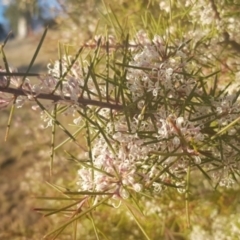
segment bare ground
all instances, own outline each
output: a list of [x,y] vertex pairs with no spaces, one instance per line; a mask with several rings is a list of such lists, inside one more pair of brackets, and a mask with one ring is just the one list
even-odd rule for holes
[[[28,182],[31,177],[29,173],[34,175],[32,177],[39,180],[39,184],[43,184],[43,178],[40,173],[33,170],[42,164],[41,161],[45,161],[47,157],[41,157],[40,150],[41,146],[45,146],[47,152],[46,144],[49,143],[49,138],[39,134],[42,130],[36,125],[36,121],[39,121],[38,117],[33,114],[29,114],[28,110],[15,110],[13,121],[8,139],[5,143],[4,139],[10,108],[0,111],[0,202],[0,240],[15,239],[40,239],[49,227],[48,220],[43,219],[41,215],[33,211],[34,203],[31,192],[37,192],[30,189],[33,184]],[[8,42],[4,49],[9,65],[17,69],[21,72],[26,70],[42,36],[32,36],[27,39],[21,40],[12,40]],[[56,59],[57,53],[57,44],[52,42],[47,36],[34,65],[30,72],[47,72],[46,66],[50,59]],[[0,66],[4,67],[2,59],[0,59]],[[47,169],[44,165],[40,167]],[[35,177],[38,173],[40,177]],[[36,132],[39,136],[36,137]]]

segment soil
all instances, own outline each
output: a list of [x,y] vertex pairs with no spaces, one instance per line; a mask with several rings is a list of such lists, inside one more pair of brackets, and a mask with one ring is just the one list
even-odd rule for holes
[[[48,220],[43,219],[41,215],[33,211],[34,203],[32,199],[32,191],[29,190],[33,184],[29,180],[29,175],[32,171],[35,181],[37,177],[35,174],[39,174],[39,172],[34,173],[33,169],[42,164],[41,162],[44,158],[40,156],[40,147],[44,145],[46,150],[46,143],[49,143],[49,139],[43,140],[42,136],[36,137],[36,131],[42,131],[38,125],[36,128],[36,120],[37,116],[26,111],[16,109],[12,123],[8,139],[5,143],[4,139],[10,108],[8,108],[0,111],[0,202],[0,240],[19,239],[41,239],[44,233],[48,228]],[[28,66],[42,36],[32,36],[26,39],[18,40],[10,40],[6,45],[4,49],[9,65],[18,68],[19,73],[25,71]],[[47,72],[46,66],[50,58],[56,59],[57,53],[57,44],[51,44],[48,38],[43,45],[33,67],[30,72]],[[38,180],[43,183],[43,177],[40,173]],[[0,66],[4,67],[2,59],[0,59]],[[40,168],[46,168],[44,165]]]

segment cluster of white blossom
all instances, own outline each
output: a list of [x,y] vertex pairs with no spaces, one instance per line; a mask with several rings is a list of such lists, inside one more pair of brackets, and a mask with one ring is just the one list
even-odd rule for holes
[[[222,186],[231,187],[234,182],[230,171],[239,171],[239,145],[234,138],[222,142],[220,147],[216,142],[207,143],[216,131],[207,133],[207,129],[211,124],[216,124],[219,130],[235,119],[239,111],[239,104],[237,100],[238,95],[214,97],[206,99],[206,95],[195,77],[182,74],[184,69],[192,69],[185,54],[178,46],[174,51],[164,52],[164,42],[159,36],[155,36],[152,41],[141,32],[139,42],[145,43],[142,49],[132,54],[132,59],[129,63],[128,71],[126,77],[126,84],[131,96],[131,101],[137,105],[136,110],[131,117],[115,112],[114,122],[109,116],[113,113],[106,108],[98,113],[108,120],[103,125],[101,121],[97,122],[104,129],[105,135],[99,134],[92,143],[91,154],[91,161],[92,167],[84,167],[79,170],[79,191],[98,191],[111,193],[115,196],[126,198],[130,196],[131,192],[147,191],[160,192],[169,184],[174,185],[180,192],[184,192],[185,184],[185,177],[188,167],[198,165],[204,170],[212,172],[211,177]],[[231,136],[236,133],[237,128],[228,128],[228,135]],[[187,101],[192,101],[192,111],[190,105]],[[96,136],[96,131],[91,134]]]
[[[53,102],[57,103],[61,103],[68,106],[63,113],[68,114],[75,114],[75,109],[79,107],[79,99],[81,98],[98,100],[98,93],[100,92],[102,97],[106,98],[105,86],[103,88],[100,82],[96,83],[93,80],[90,71],[90,65],[86,60],[82,61],[71,56],[63,56],[61,60],[57,60],[52,64],[48,64],[48,75],[38,75],[38,81],[33,81],[29,78],[23,78],[23,76],[18,73],[17,69],[8,68],[8,72],[13,75],[7,76],[2,76],[0,80],[0,87],[6,90],[1,92],[0,101],[0,108],[4,108],[14,102],[15,98],[13,95],[15,92],[16,100],[15,104],[17,108],[21,108],[27,101],[32,101],[33,105],[33,110],[39,109],[39,106],[35,104],[34,98],[38,98],[42,94],[52,96],[51,100],[54,100],[49,104],[44,104],[45,109],[51,112],[54,106]],[[52,120],[43,110],[41,113],[41,118],[48,124],[45,126],[52,126]],[[6,69],[0,69],[0,72],[5,73]],[[9,87],[12,91],[6,91]],[[57,99],[53,97],[57,95]]]
[[[185,6],[191,8],[191,10],[189,14],[192,18],[193,21],[201,23],[201,25],[210,25],[215,23],[216,17],[213,11],[212,5],[211,1],[201,0],[199,0],[194,3],[193,5],[191,1],[185,1]],[[218,3],[222,4],[222,1],[218,1]]]
[[[190,73],[194,72],[195,62],[190,61],[188,54],[190,52],[188,42],[181,43],[177,46],[167,46],[163,38],[157,35],[151,39],[142,31],[137,34],[135,42],[139,47],[129,51],[131,58],[126,67],[126,76],[120,80],[125,87],[124,110],[114,110],[103,107],[94,107],[88,106],[87,111],[90,126],[88,130],[92,137],[89,158],[89,165],[81,168],[79,172],[79,191],[98,191],[111,193],[115,196],[128,197],[132,191],[148,191],[159,192],[170,184],[182,192],[185,186],[185,177],[188,167],[200,166],[204,171],[210,171],[213,179],[222,186],[230,187],[235,182],[232,173],[239,170],[239,161],[238,124],[227,128],[223,141],[212,137],[237,118],[240,111],[238,99],[238,93],[228,95],[223,92],[218,94],[208,95],[208,86],[196,75]],[[94,71],[87,60],[80,60],[66,55],[60,61],[56,61],[52,67],[49,64],[49,75],[44,77],[39,76],[39,83],[32,85],[29,79],[25,80],[22,89],[27,95],[17,97],[17,104],[21,107],[26,99],[31,100],[41,94],[54,94],[62,97],[56,102],[69,105],[65,110],[75,115],[84,112],[78,102],[79,98],[99,100],[107,98],[107,88],[112,90],[109,98],[113,102],[123,104],[121,98],[114,96],[114,90],[119,84],[104,83],[104,74],[93,78]],[[1,86],[6,87],[10,78],[10,84],[18,89],[21,84],[21,78],[12,76],[8,78],[4,76],[1,81]],[[42,117],[49,127],[53,124],[53,120],[43,112]],[[79,125],[85,124],[80,115],[73,122]],[[5,106],[8,101],[6,97],[1,98],[1,104]],[[46,109],[53,109],[51,103]],[[114,77],[111,72],[110,77]]]

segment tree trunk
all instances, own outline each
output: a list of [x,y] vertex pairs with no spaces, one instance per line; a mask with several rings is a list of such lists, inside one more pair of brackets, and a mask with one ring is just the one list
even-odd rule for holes
[[28,33],[28,25],[27,20],[25,16],[20,16],[22,17],[19,17],[18,23],[17,38],[22,39],[26,37]]

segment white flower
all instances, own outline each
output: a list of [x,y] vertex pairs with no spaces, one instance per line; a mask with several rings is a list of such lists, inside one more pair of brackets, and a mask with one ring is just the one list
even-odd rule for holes
[[159,4],[160,9],[166,11],[168,14],[170,11],[170,4],[167,4],[166,1],[161,1]]
[[159,194],[162,190],[162,185],[159,183],[155,182],[152,184],[154,188],[153,191],[157,194]]

